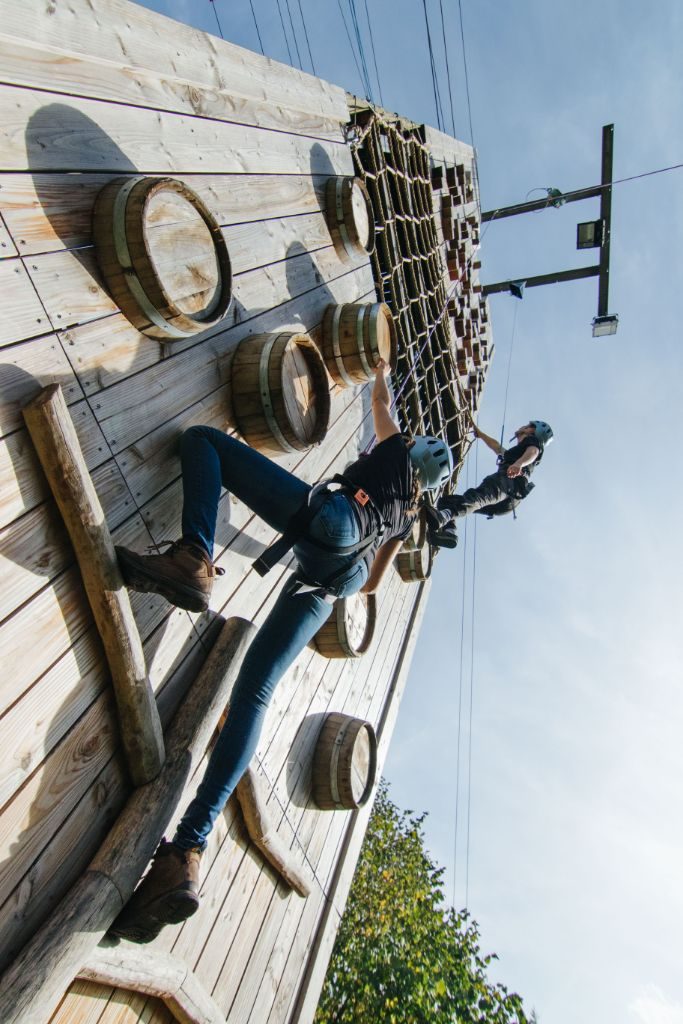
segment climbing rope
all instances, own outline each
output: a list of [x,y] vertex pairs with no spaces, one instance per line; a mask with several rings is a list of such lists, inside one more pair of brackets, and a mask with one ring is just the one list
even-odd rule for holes
[[503,411],[500,441],[501,446],[503,446],[508,398],[509,385],[511,373],[512,360],[516,331],[517,311],[518,313],[519,303],[515,303],[513,317],[510,347],[508,358]]

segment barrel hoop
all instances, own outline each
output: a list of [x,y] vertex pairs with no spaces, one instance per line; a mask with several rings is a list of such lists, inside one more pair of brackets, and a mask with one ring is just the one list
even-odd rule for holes
[[367,306],[360,305],[357,312],[356,333],[356,339],[359,358],[365,372],[366,372],[368,379],[372,379],[373,371],[368,363],[365,351],[364,334],[364,322]]
[[281,335],[273,334],[262,348],[259,364],[259,388],[264,416],[270,430],[284,451],[291,452],[298,451],[287,440],[281,430],[276,418],[271,398],[268,378],[269,372],[269,361],[272,349],[275,343]]
[[333,352],[336,365],[340,376],[346,385],[352,387],[355,383],[346,370],[340,348],[339,329],[339,324],[342,311],[345,307],[342,305],[337,305],[334,310],[331,328],[331,333]]
[[116,256],[130,291],[145,316],[166,334],[172,337],[181,338],[190,336],[195,331],[184,331],[169,323],[157,310],[144,290],[134,269],[126,236],[125,216],[128,199],[133,189],[144,177],[138,176],[132,178],[121,187],[114,199],[112,214],[113,240]]

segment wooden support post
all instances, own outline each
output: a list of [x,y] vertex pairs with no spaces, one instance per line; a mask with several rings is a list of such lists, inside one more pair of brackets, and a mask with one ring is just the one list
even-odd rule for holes
[[101,637],[109,665],[117,703],[122,740],[131,776],[135,785],[147,784],[158,774],[164,761],[163,733],[152,689],[147,676],[144,653],[126,589],[121,576],[113,544],[101,505],[85,463],[76,433],[59,385],[54,384],[45,388],[23,408],[23,415],[50,486],[71,538],[95,621]]
[[261,777],[256,770],[249,767],[236,787],[236,793],[250,838],[263,855],[290,886],[302,897],[308,897],[314,884],[311,874],[304,864],[298,863],[290,849],[278,834],[269,814],[267,806],[267,793]]
[[47,1021],[70,984],[132,894],[173,813],[187,782],[206,749],[224,708],[229,701],[243,652],[256,628],[246,620],[235,618],[227,620],[195,683],[181,705],[167,733],[169,755],[157,779],[135,790],[90,866],[47,921],[26,946],[0,980],[0,1020],[5,1024],[42,1024]]
[[78,978],[142,993],[160,998],[180,1024],[225,1024],[225,1017],[211,996],[186,964],[168,954],[123,942],[112,948],[97,947],[79,972]]

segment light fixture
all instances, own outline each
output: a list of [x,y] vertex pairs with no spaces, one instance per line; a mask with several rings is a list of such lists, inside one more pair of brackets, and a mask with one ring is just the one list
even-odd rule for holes
[[616,334],[618,325],[618,315],[613,315],[597,316],[593,319],[592,326],[592,337],[598,337],[612,335]]
[[511,295],[519,299],[523,299],[523,294],[526,283],[525,279],[517,281],[510,282],[509,289]]
[[577,249],[582,249],[602,246],[603,230],[603,223],[601,219],[594,221],[579,223],[577,226]]

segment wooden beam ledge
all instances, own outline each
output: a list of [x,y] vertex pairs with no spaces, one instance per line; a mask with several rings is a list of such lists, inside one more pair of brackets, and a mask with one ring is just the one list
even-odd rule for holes
[[106,520],[82,453],[76,432],[59,385],[53,384],[44,389],[23,408],[23,415],[51,489],[71,538],[95,621],[102,640],[114,687],[123,744],[131,777],[135,785],[143,785],[157,776],[164,762],[163,734],[154,696],[147,674],[143,649]]
[[250,838],[264,856],[291,888],[304,898],[310,894],[313,886],[313,878],[307,867],[296,858],[277,832],[276,828],[269,815],[267,804],[267,793],[264,782],[259,773],[249,766],[235,789]]
[[161,999],[180,1024],[226,1024],[225,1017],[211,996],[188,966],[171,955],[124,942],[115,947],[97,947],[76,976],[81,979],[143,993]]
[[42,1024],[49,1019],[65,992],[132,894],[174,812],[189,779],[200,762],[232,692],[244,650],[256,630],[252,623],[233,617],[226,622],[205,663],[167,731],[168,757],[157,779],[135,790],[85,874],[81,877],[0,979],[0,1020],[5,1024]]

